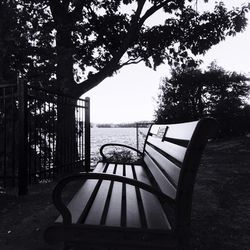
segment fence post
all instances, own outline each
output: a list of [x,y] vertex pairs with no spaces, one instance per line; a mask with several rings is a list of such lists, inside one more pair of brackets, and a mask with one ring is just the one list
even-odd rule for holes
[[26,84],[22,81],[18,81],[18,87],[19,109],[19,129],[18,150],[18,194],[20,195],[24,195],[28,194],[28,172],[27,151],[27,119],[27,88]]
[[139,131],[137,130],[139,130],[138,126],[139,128],[139,124],[137,122],[136,125],[136,147],[138,151],[139,149]]
[[90,99],[91,98],[87,97],[85,99],[85,169],[86,171],[90,171]]

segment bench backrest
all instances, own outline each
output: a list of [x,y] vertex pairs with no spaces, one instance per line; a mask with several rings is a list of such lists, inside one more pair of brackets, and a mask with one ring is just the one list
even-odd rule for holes
[[149,131],[145,142],[144,151],[144,160],[150,172],[153,176],[156,184],[163,192],[176,201],[175,213],[176,217],[175,219],[176,223],[186,225],[190,223],[193,188],[196,174],[204,148],[208,140],[215,132],[217,127],[215,119],[209,118],[204,118],[198,121],[177,124],[161,125],[152,125]]

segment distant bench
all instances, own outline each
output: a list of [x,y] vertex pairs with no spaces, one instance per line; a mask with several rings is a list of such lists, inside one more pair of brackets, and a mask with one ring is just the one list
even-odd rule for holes
[[[122,164],[118,162],[110,163],[105,161],[104,148],[110,144],[102,146],[101,150],[104,160],[98,163],[94,171],[90,173],[83,173],[65,178],[58,183],[53,193],[53,199],[55,206],[61,214],[52,226],[45,231],[45,240],[49,243],[65,242],[66,247],[77,249],[124,249],[177,249],[188,249],[189,241],[190,223],[193,188],[196,174],[203,150],[209,137],[213,135],[216,129],[216,123],[214,119],[204,118],[198,121],[178,124],[164,125],[152,125],[147,136],[143,152],[138,153],[144,158],[142,164]],[[76,180],[82,180],[83,184],[67,206],[62,201],[61,195],[64,188],[68,183]]]

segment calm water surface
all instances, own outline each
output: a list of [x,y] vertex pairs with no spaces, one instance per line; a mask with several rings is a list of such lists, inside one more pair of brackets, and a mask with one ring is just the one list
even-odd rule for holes
[[[98,161],[99,154],[99,150],[102,145],[108,143],[118,143],[128,145],[133,147],[136,148],[136,128],[91,128],[91,157],[94,163],[97,159]],[[142,134],[146,134],[148,129],[146,128],[141,128],[139,129],[140,135],[139,140],[140,144],[143,140],[143,138]]]

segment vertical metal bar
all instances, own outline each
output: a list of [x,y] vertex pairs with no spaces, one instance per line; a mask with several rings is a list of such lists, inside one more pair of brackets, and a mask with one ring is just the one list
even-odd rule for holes
[[[52,127],[51,118],[51,104],[49,101],[48,106],[49,104],[48,109],[48,114],[49,112],[48,119],[49,119],[48,122],[48,165],[49,175],[49,179],[51,179],[51,127],[52,129],[51,125]],[[51,97],[49,94],[49,99],[51,98],[52,102],[53,101]]]
[[38,101],[34,96],[34,113],[33,118],[34,116],[33,120],[34,119],[33,123],[34,139],[34,153],[33,151],[34,157],[34,162],[33,160],[34,168],[34,174],[35,176],[34,175],[35,182],[38,182],[39,177],[37,173],[37,163],[38,159],[37,154],[38,154],[37,149],[38,132],[37,125],[37,115],[36,111],[37,112]]
[[28,192],[28,174],[27,153],[27,88],[25,83],[21,81],[20,80],[19,87],[19,126],[20,129],[19,134],[19,158],[18,179],[18,191],[19,195],[26,195]]
[[[63,138],[61,138],[61,156],[60,156],[63,160],[61,162],[60,171],[62,171],[61,173],[67,172],[66,171],[66,169],[68,165],[71,158],[71,155],[69,155],[71,146],[71,143],[65,143],[65,139]],[[67,110],[67,101],[68,101],[66,97],[62,96],[62,100],[63,112],[67,112],[64,110]],[[65,122],[61,122],[62,130],[64,133],[65,131],[64,136],[68,136],[66,133],[66,129],[71,130],[71,127],[66,128]],[[70,133],[69,131],[69,135],[70,137]],[[63,151],[63,155],[62,153]],[[63,116],[64,118],[64,115]]]
[[7,181],[6,183],[7,173],[7,134],[6,136],[7,132],[6,130],[7,128],[6,123],[7,117],[6,119],[7,114],[6,109],[6,90],[7,86],[6,89],[4,86],[3,91],[3,114],[4,114],[3,118],[5,119],[3,119],[4,125],[3,123],[4,127],[4,133],[3,137],[4,141],[3,143],[4,157],[3,163],[4,161],[4,169],[3,176],[4,174],[4,179],[3,184],[5,189],[6,187],[6,185]]
[[86,171],[90,171],[90,138],[90,99],[91,98],[87,97],[85,99],[85,169]]
[[69,98],[69,103],[68,103],[70,110],[73,109],[74,111],[74,120],[72,120],[71,124],[70,122],[71,126],[70,140],[71,144],[70,150],[71,156],[71,161],[69,166],[68,167],[68,171],[73,169],[72,168],[75,166],[75,157],[76,159],[75,155],[76,151],[75,153],[76,134],[75,127],[75,100],[74,100],[71,98]]
[[81,153],[82,151],[81,156],[81,160],[83,163],[84,155],[84,146],[83,148],[84,142],[84,137],[85,133],[83,128],[83,124],[84,114],[83,101],[81,101],[82,106],[81,111],[82,111],[81,114],[82,118],[81,123],[81,131],[82,129],[81,137],[82,135],[81,144]]
[[16,178],[15,173],[16,155],[16,146],[15,148],[16,143],[15,125],[16,120],[15,119],[15,101],[14,88],[16,87],[12,87],[11,90],[11,110],[12,108],[11,114],[12,132],[12,156],[13,154],[12,162],[12,185],[14,188],[15,184],[15,180]]
[[76,155],[77,159],[76,157],[77,167],[78,167],[80,157],[79,144],[79,140],[80,132],[79,134],[80,130],[79,125],[80,115],[79,117],[80,108],[78,106],[79,102],[78,104],[78,101],[76,101],[76,107],[77,113],[76,111],[77,116],[76,123],[76,130],[75,128],[77,138],[76,141],[77,141],[77,145],[76,150],[77,150]]
[[76,162],[77,160],[77,168],[79,165],[79,161],[81,160],[80,145],[80,122],[79,124],[80,120],[80,109],[81,111],[79,103],[77,100],[77,123],[76,121],[77,130],[76,128],[77,134],[77,151],[76,153],[77,157]]
[[55,177],[55,170],[56,172],[55,167],[56,167],[55,162],[55,136],[56,124],[55,126],[56,118],[56,114],[57,116],[55,109],[56,111],[55,106],[55,99],[54,102],[52,104],[52,111],[53,109],[52,114],[52,163],[53,171],[52,169],[53,177],[53,181]]
[[47,178],[48,173],[47,164],[48,159],[47,152],[47,145],[46,141],[47,133],[46,120],[47,104],[46,97],[46,93],[44,90],[43,94],[44,108],[44,129],[43,127],[44,131],[44,138],[43,140],[44,152],[43,156],[44,155],[43,159],[44,163],[44,170],[43,168],[44,176],[44,180],[48,179]]
[[[70,130],[69,134],[69,144],[67,143],[63,143],[67,148],[63,152],[67,151],[67,156],[65,161],[64,161],[66,164],[64,168],[65,173],[66,172],[69,171],[70,165],[72,164],[73,160],[73,155],[72,138],[72,124],[70,121],[69,128],[67,128],[67,124],[66,123],[62,123],[64,124],[64,128],[63,131],[66,131],[68,129]],[[65,97],[65,112],[67,113],[70,108],[71,103],[71,99],[69,97]],[[65,137],[64,142],[68,140]],[[68,135],[65,134],[65,136],[68,136]]]
[[[42,179],[42,166],[43,162],[42,157],[42,147],[41,149],[42,145],[42,120],[38,126],[39,126],[38,147],[39,145],[39,178]],[[38,109],[39,109],[39,114],[41,120],[42,118],[42,107],[43,103],[44,102],[40,101]],[[38,97],[41,97],[41,93],[42,92],[38,91]]]
[[[30,185],[32,181],[32,173],[33,175],[33,182],[34,180],[34,174],[32,172],[33,168],[32,170],[33,165],[32,167],[33,162],[31,158],[32,158],[32,149],[30,148],[31,144],[31,120],[27,112],[27,117],[26,115],[27,122],[26,120],[27,128],[27,156],[28,174],[28,180]],[[27,89],[27,95],[26,108],[28,110],[26,111],[30,110],[31,105],[31,101],[28,97],[28,87]]]
[[46,104],[47,106],[46,97],[46,92],[44,91],[42,92],[43,96],[42,94],[43,108],[43,120],[44,118],[43,123],[44,123],[43,130],[43,137],[42,141],[43,149],[43,170],[42,168],[43,176],[44,180],[46,180],[47,176],[47,170],[46,166],[47,162],[46,149]]
[[138,151],[139,149],[139,130],[138,132],[139,128],[138,129],[139,124],[137,122],[136,124],[136,147]]

